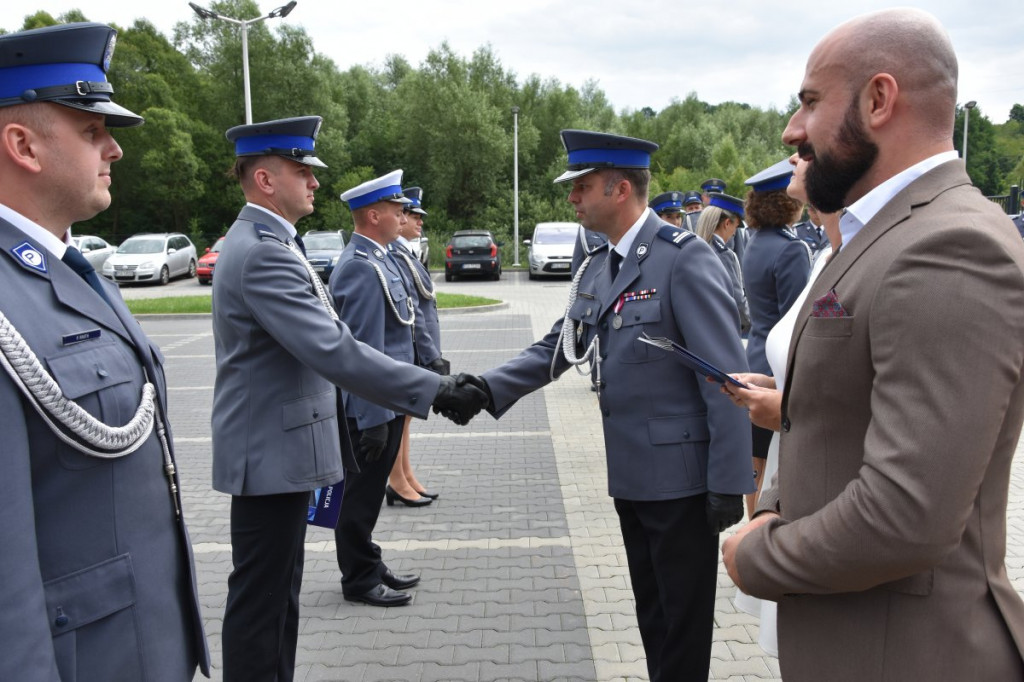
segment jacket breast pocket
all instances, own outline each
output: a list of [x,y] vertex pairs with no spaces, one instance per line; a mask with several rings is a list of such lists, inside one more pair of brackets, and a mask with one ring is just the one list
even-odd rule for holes
[[821,338],[841,338],[851,336],[855,320],[855,316],[847,316],[843,317],[810,317],[807,322],[803,334],[810,336]]
[[[122,426],[134,416],[141,399],[141,385],[133,381],[137,376],[141,382],[141,370],[130,362],[126,350],[113,341],[71,352],[46,358],[46,364],[52,377],[56,381],[65,397],[72,400],[94,417],[109,426]],[[58,450],[62,464],[70,469],[83,469],[102,464],[105,460],[83,455],[70,448],[61,446]]]
[[706,414],[662,417],[647,419],[649,437],[655,459],[656,486],[659,492],[689,492],[706,487],[708,449],[710,437]]
[[[621,361],[625,363],[638,363],[664,359],[668,357],[668,353],[653,347],[637,338],[646,330],[654,336],[662,335],[653,329],[662,321],[660,298],[626,302],[618,315],[621,320],[617,333],[626,336],[625,341],[629,349],[620,356]],[[614,328],[614,317],[612,317],[612,325]]]
[[284,453],[287,463],[285,476],[289,481],[298,483],[317,480],[329,473],[340,473],[340,447],[337,416],[337,391],[333,389],[289,401],[282,405],[282,426],[290,452]]
[[70,574],[45,582],[44,589],[47,611],[58,669],[62,680],[88,679],[105,680],[141,680],[143,675],[141,656],[142,649],[136,627],[134,573],[129,555],[124,554]]

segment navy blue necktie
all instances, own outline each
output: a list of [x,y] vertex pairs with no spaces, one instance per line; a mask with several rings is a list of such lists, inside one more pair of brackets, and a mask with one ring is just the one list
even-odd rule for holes
[[306,255],[306,250],[303,241],[300,236],[296,233],[294,240],[296,244],[304,256]]
[[67,265],[77,273],[111,308],[114,308],[106,293],[94,268],[80,252],[77,248],[72,247],[68,247],[62,260]]
[[618,274],[622,257],[618,252],[613,249],[611,252],[609,257],[610,261],[610,268],[612,279],[614,280]]

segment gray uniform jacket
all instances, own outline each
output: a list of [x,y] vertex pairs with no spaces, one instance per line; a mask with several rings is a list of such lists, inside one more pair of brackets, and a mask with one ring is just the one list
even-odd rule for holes
[[[0,679],[32,682],[42,680],[137,680],[179,682],[192,679],[197,662],[208,675],[209,661],[199,609],[190,543],[183,520],[176,519],[156,431],[135,452],[115,460],[86,456],[56,438],[5,373],[0,371],[0,576],[4,577],[0,597]],[[8,222],[0,220],[0,308],[66,396],[109,426],[127,424],[138,406],[146,372],[156,388],[161,412],[166,423],[166,390],[161,356],[124,305],[114,284],[104,283],[113,311],[75,272]],[[32,268],[14,254],[23,244],[46,257],[43,269]]]
[[802,292],[809,278],[811,263],[809,247],[788,228],[764,228],[756,230],[747,247],[741,261],[743,279],[748,299],[751,318],[751,328],[746,351],[751,371],[771,375],[765,352],[765,344],[768,333],[789,309]]
[[[829,240],[823,228],[814,226],[810,221],[803,221],[793,226],[792,230],[800,239],[806,243],[812,254],[812,258],[825,247],[829,245]],[[818,230],[821,231],[819,235]]]
[[[353,233],[330,277],[330,291],[339,315],[355,338],[399,362],[414,363],[413,328],[400,323],[395,311],[405,320],[411,320],[415,308],[410,309],[410,299],[397,263],[372,241],[360,234]],[[396,415],[395,411],[345,391],[342,396],[346,417],[356,420],[359,431],[392,421]],[[378,272],[384,276],[388,289],[386,295]]]
[[[706,381],[665,352],[637,340],[641,333],[671,338],[721,368],[731,371],[747,371],[738,331],[738,316],[727,274],[708,244],[689,232],[663,222],[652,212],[641,228],[613,283],[607,265],[608,247],[597,249],[582,276],[576,300],[568,313],[575,327],[582,330],[578,352],[597,336],[602,356],[600,406],[605,440],[610,496],[637,501],[678,499],[711,491],[729,494],[752,493],[751,434],[746,413],[732,405],[715,384]],[[523,396],[549,383],[553,356],[557,375],[569,368],[560,349],[561,319],[551,332],[510,361],[483,374],[493,395],[493,414],[500,416]],[[645,291],[650,296],[623,303],[619,314],[613,310],[620,298]]]
[[750,330],[751,324],[749,306],[744,288],[742,273],[738,257],[732,250],[727,247],[725,241],[717,235],[713,233],[711,245],[728,273],[730,278],[733,296],[737,306],[740,318],[740,326],[741,332],[745,333]]
[[219,258],[213,288],[213,321],[217,368],[212,419],[213,447],[213,485],[216,490],[235,495],[260,495],[307,491],[340,481],[342,474],[335,385],[401,413],[425,417],[439,386],[439,375],[395,361],[356,340],[344,323],[332,319],[316,295],[305,267],[285,245],[290,239],[286,226],[265,212],[246,205],[228,233]]
[[387,245],[394,259],[398,264],[405,278],[410,297],[414,300],[417,314],[414,332],[414,338],[417,365],[426,366],[442,356],[439,318],[435,298],[422,296],[416,286],[412,273],[414,268],[426,291],[432,294],[434,290],[429,272],[417,258],[413,256],[404,244],[397,241]]

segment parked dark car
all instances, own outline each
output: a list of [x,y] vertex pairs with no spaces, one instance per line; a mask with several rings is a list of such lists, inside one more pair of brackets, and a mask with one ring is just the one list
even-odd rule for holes
[[329,280],[330,276],[338,262],[340,256],[346,244],[342,231],[309,231],[302,237],[305,248],[307,259],[325,283]]
[[445,281],[451,281],[456,277],[466,275],[485,275],[494,280],[499,280],[501,273],[501,259],[499,251],[500,244],[495,241],[492,234],[485,230],[461,230],[454,233],[446,248],[445,257]]

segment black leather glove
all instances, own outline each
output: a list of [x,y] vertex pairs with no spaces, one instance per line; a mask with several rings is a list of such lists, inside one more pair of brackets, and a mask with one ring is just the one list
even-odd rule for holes
[[427,365],[427,368],[443,376],[450,375],[450,362],[442,357],[439,357]]
[[388,425],[384,423],[362,430],[359,442],[359,448],[360,454],[364,457],[367,462],[373,462],[379,459],[386,446],[388,437]]
[[463,373],[454,378],[450,376],[442,376],[438,391],[433,402],[433,411],[442,415],[459,425],[465,425],[490,402],[489,394],[479,387],[480,378]]
[[720,533],[731,526],[739,522],[744,516],[743,495],[722,494],[708,491],[707,495],[706,508],[706,514],[709,525],[713,533]]

